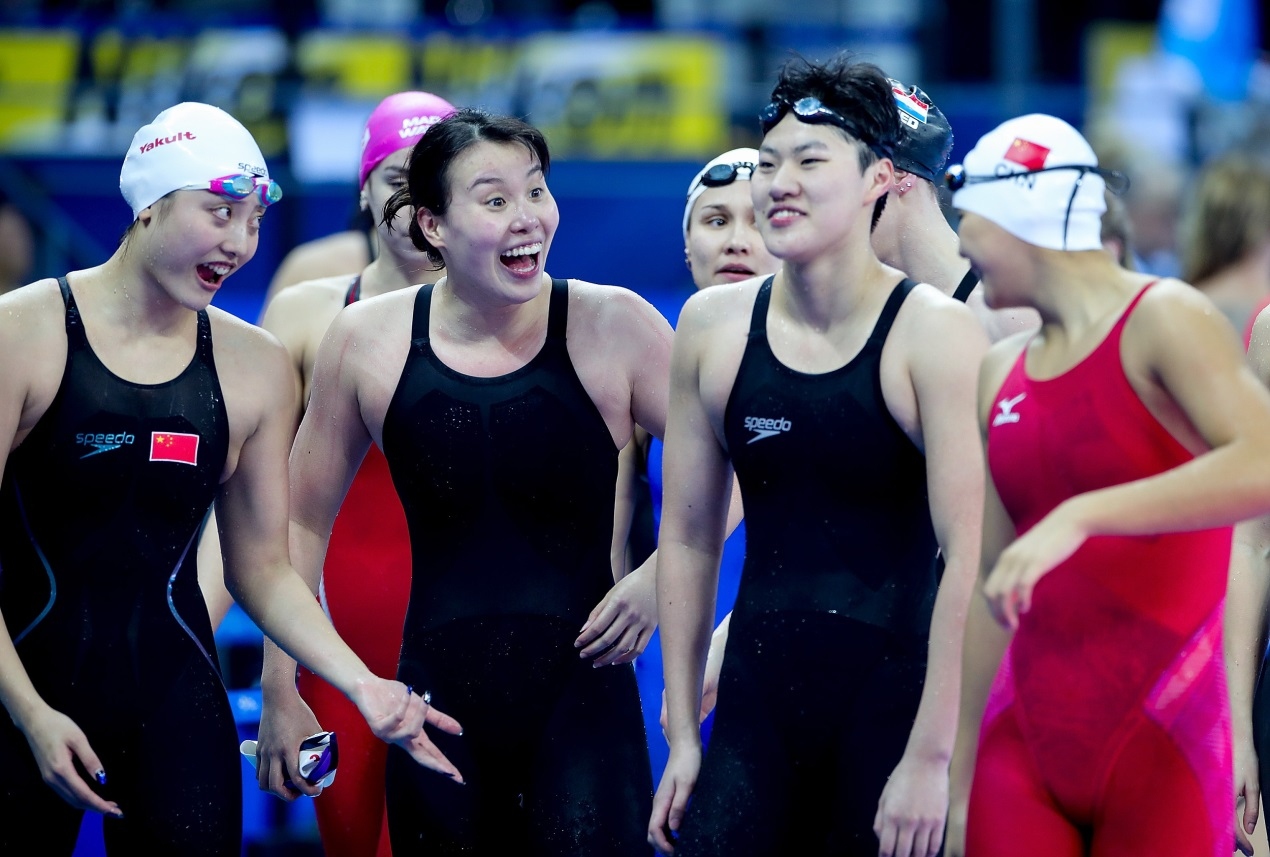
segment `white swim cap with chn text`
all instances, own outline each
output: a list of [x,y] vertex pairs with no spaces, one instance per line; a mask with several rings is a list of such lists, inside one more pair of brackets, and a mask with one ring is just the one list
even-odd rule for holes
[[1054,250],[1081,251],[1101,249],[1101,219],[1106,207],[1104,194],[1107,185],[1099,171],[1096,155],[1084,137],[1067,122],[1049,115],[1031,114],[1006,121],[978,141],[961,166],[950,171],[950,187],[954,188],[953,207],[984,217],[1027,243]]

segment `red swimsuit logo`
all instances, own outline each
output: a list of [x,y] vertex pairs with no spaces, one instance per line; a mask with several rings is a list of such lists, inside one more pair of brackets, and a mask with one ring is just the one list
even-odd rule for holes
[[145,153],[159,146],[183,140],[192,140],[197,139],[193,133],[186,131],[182,131],[172,136],[160,137],[151,142],[143,144],[139,148],[139,153]]
[[150,461],[164,461],[197,465],[197,455],[199,442],[199,434],[169,432],[165,433],[157,432],[152,432],[150,451]]

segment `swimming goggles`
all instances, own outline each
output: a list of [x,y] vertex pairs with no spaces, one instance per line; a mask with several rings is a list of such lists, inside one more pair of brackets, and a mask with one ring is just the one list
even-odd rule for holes
[[1075,170],[1080,173],[1073,185],[1064,216],[1063,233],[1063,250],[1067,245],[1067,236],[1073,204],[1076,196],[1086,175],[1093,173],[1102,177],[1108,190],[1119,196],[1128,189],[1130,182],[1128,176],[1121,172],[1088,165],[1058,165],[1014,172],[1006,172],[990,175],[968,175],[960,164],[948,168],[945,174],[945,184],[949,190],[957,191],[969,184],[985,183],[1008,179],[1025,177],[1041,173],[1060,170]]
[[1120,196],[1129,188],[1130,182],[1128,176],[1118,170],[1109,170],[1087,165],[1058,165],[1028,170],[990,175],[970,175],[966,173],[963,166],[959,164],[950,166],[945,173],[944,182],[949,190],[956,191],[968,184],[975,184],[1022,177],[1057,170],[1077,170],[1081,174],[1077,180],[1077,187],[1086,174],[1093,173],[1102,176],[1109,191]]
[[752,178],[756,166],[755,162],[741,162],[716,164],[702,174],[689,191],[689,197],[700,187],[721,187],[731,184],[739,178],[741,170],[745,171],[744,178],[748,180]]
[[776,99],[763,108],[759,115],[762,132],[765,136],[781,119],[786,113],[792,111],[800,121],[810,124],[833,124],[867,145],[880,158],[891,158],[890,148],[877,142],[863,132],[856,123],[834,110],[826,106],[815,96],[807,96],[791,102],[783,98]]
[[204,184],[187,185],[184,189],[205,189],[224,196],[240,200],[245,199],[254,193],[258,194],[261,205],[267,207],[279,201],[283,195],[281,187],[275,180],[244,174],[238,174],[215,178]]

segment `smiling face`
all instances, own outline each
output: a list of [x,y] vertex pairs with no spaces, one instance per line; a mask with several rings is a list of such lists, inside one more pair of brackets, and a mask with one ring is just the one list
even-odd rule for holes
[[850,244],[851,237],[862,228],[867,236],[873,203],[885,193],[894,176],[890,161],[880,159],[861,171],[858,146],[832,125],[803,123],[789,113],[763,139],[759,164],[751,181],[751,194],[758,226],[768,249],[775,257],[794,262],[804,262]]
[[738,281],[758,275],[774,273],[780,268],[780,261],[768,251],[756,226],[748,181],[736,180],[729,184],[705,189],[694,202],[688,221],[688,231],[685,248],[689,267],[697,290],[714,285]]
[[147,273],[175,302],[194,310],[204,309],[229,276],[251,260],[257,250],[260,226],[265,210],[254,195],[241,200],[224,197],[210,191],[179,190],[140,212],[138,218],[146,228],[134,231],[129,239]]
[[422,207],[417,212],[417,222],[426,239],[442,253],[452,286],[474,287],[489,294],[498,303],[522,303],[539,294],[547,254],[559,221],[558,208],[547,187],[541,165],[530,149],[519,143],[476,142],[456,156],[448,170],[447,192],[450,206],[439,216]]

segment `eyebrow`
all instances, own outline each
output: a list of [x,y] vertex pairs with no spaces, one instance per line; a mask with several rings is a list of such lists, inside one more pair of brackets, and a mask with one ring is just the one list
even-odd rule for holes
[[[792,155],[798,155],[812,149],[827,149],[828,147],[823,141],[815,140],[811,140],[800,144],[793,149],[790,153]],[[773,154],[779,154],[777,150],[770,146],[763,144],[760,148],[761,152]]]
[[[499,185],[503,184],[503,180],[496,176],[478,176],[468,187],[469,191],[474,189],[481,185],[487,184],[494,185]],[[540,163],[534,163],[527,172],[526,177],[533,176],[534,172],[542,173],[542,167]]]

